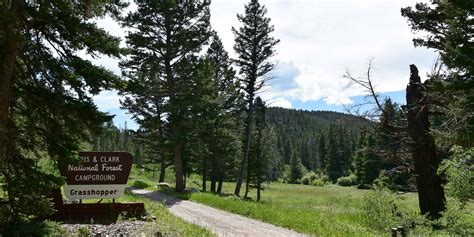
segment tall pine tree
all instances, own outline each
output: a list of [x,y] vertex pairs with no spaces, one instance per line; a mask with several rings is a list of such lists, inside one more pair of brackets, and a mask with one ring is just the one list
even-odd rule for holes
[[274,68],[275,64],[268,59],[275,54],[275,46],[279,41],[270,35],[274,30],[274,26],[270,24],[270,18],[266,17],[267,9],[256,0],[251,0],[245,7],[245,15],[238,14],[237,17],[242,26],[237,29],[231,28],[235,36],[235,42],[234,49],[239,57],[234,61],[238,67],[242,86],[246,94],[246,111],[247,117],[245,121],[244,154],[236,184],[235,194],[239,196],[244,177],[246,173],[246,169],[249,157],[252,135],[252,125],[254,122],[254,105],[255,95],[263,86],[268,78],[268,73]]
[[197,85],[192,80],[197,80],[200,76],[197,71],[202,69],[196,57],[210,36],[209,13],[209,1],[181,1],[167,0],[163,1],[141,0],[136,2],[138,6],[137,11],[129,14],[123,21],[123,25],[136,30],[128,33],[127,42],[130,48],[130,57],[121,63],[123,74],[130,79],[129,87],[122,93],[128,97],[122,105],[135,115],[136,120],[143,124],[150,124],[156,133],[160,133],[161,124],[165,123],[165,133],[169,134],[170,153],[173,157],[176,176],[176,190],[181,191],[185,188],[183,164],[183,157],[187,133],[191,132],[187,127],[191,122],[190,109],[193,105],[193,85]]

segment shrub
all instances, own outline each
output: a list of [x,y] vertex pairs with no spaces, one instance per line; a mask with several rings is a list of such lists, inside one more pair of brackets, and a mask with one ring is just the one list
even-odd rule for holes
[[317,179],[317,175],[312,171],[304,175],[302,179],[301,180],[302,184],[307,185],[312,183],[313,181],[313,180]]
[[319,178],[325,183],[331,182],[330,178],[328,177],[330,176],[325,175],[323,175]]
[[385,170],[382,170],[378,178],[374,180],[373,185],[374,187],[385,188],[392,190],[397,190],[397,187],[395,183],[394,182],[393,178],[384,175]]
[[442,213],[442,217],[439,221],[441,225],[445,227],[448,232],[453,235],[466,236],[471,236],[474,231],[474,225],[465,218],[468,213],[466,213],[467,208],[464,208],[464,203],[458,201],[454,201],[454,202],[447,205],[447,210]]
[[86,226],[81,226],[81,227],[77,229],[77,235],[80,237],[84,237],[91,236],[91,232],[89,228]]
[[326,185],[326,182],[321,179],[316,179],[314,180],[310,183],[314,186],[319,186],[321,187]]
[[6,236],[67,236],[68,234],[67,230],[58,223],[53,221],[46,220],[41,222],[34,221],[30,221],[13,223],[5,229],[0,228],[0,235],[4,234]]
[[363,197],[363,219],[366,226],[382,231],[387,231],[391,227],[397,225],[397,215],[400,215],[397,209],[397,202],[396,195],[392,193],[388,190],[384,188],[380,188],[369,192]]
[[357,180],[356,176],[352,175],[349,176],[341,177],[337,179],[337,184],[341,186],[352,186],[357,184]]
[[452,148],[453,155],[448,159],[443,161],[440,167],[439,172],[445,174],[448,181],[446,187],[447,192],[458,200],[463,204],[467,203],[471,199],[473,199],[474,195],[474,148],[466,149],[466,150],[458,146]]
[[149,184],[143,181],[139,180],[135,180],[131,186],[137,188],[144,189],[150,186]]

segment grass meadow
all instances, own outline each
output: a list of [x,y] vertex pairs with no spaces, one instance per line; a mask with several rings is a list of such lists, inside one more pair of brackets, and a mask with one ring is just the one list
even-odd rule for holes
[[[354,187],[345,187],[330,185],[321,187],[308,185],[273,183],[262,192],[262,202],[255,202],[256,196],[254,189],[249,194],[250,200],[244,200],[233,195],[235,184],[227,182],[223,186],[224,194],[218,195],[207,192],[202,192],[183,195],[168,191],[168,193],[196,202],[241,215],[316,236],[373,236],[390,235],[390,228],[395,226],[387,225],[385,229],[375,228],[367,221],[363,197],[369,194],[375,195],[373,190],[361,190]],[[416,220],[423,220],[419,213],[417,193],[392,194],[396,201],[397,208],[403,213],[407,213]],[[415,228],[410,230],[412,235],[434,236],[451,234],[445,230],[434,230],[426,223],[418,223]],[[133,171],[129,184],[137,183],[148,189],[156,189],[156,180],[139,172]],[[474,205],[471,203],[460,217],[472,228],[474,224]],[[191,176],[187,181],[187,187],[200,189],[199,177]]]

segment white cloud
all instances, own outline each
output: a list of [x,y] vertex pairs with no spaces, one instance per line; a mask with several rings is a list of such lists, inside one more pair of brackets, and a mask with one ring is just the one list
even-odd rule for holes
[[[354,75],[365,75],[368,59],[374,57],[374,64],[372,78],[379,92],[390,92],[405,89],[409,75],[409,64],[416,64],[422,76],[430,71],[436,56],[433,51],[422,48],[414,48],[412,42],[414,36],[404,18],[400,14],[400,8],[425,0],[259,0],[267,9],[271,22],[275,27],[274,36],[282,41],[276,47],[277,53],[273,60],[280,62],[280,69],[274,72],[282,77],[269,84],[261,96],[273,105],[292,107],[291,101],[295,100],[305,102],[323,100],[328,104],[338,105],[352,103],[350,97],[364,94],[360,88],[346,88],[347,80],[341,78],[348,68]],[[234,37],[230,27],[240,27],[235,14],[244,12],[244,5],[250,0],[213,0],[211,6],[211,25],[218,33],[231,56],[236,56],[233,51]],[[119,108],[119,97],[115,92],[109,93],[105,92],[93,98],[101,109]],[[98,21],[99,25],[115,36],[124,37],[126,33],[115,21],[107,17]],[[103,57],[92,61],[119,74],[118,59]],[[132,5],[126,12],[137,7]]]
[[[408,65],[413,63],[417,65],[422,75],[430,71],[436,56],[433,51],[421,48],[414,48],[412,42],[414,36],[404,18],[400,14],[400,9],[406,6],[413,5],[421,0],[406,0],[400,1],[382,0],[260,0],[268,8],[268,15],[275,26],[274,36],[282,41],[277,47],[277,55],[273,58],[283,64],[295,67],[298,72],[292,80],[296,83],[296,87],[290,82],[285,83],[280,81],[269,89],[265,91],[266,97],[275,98],[282,97],[294,99],[304,102],[324,99],[325,103],[336,104],[343,104],[352,103],[348,97],[365,94],[358,88],[346,88],[348,81],[341,77],[348,68],[354,75],[365,75],[369,58],[374,58],[374,67],[372,71],[372,78],[379,92],[389,92],[403,90],[408,82],[409,72]],[[220,35],[227,50],[233,55],[233,35],[230,28],[239,26],[236,17],[236,13],[243,13],[247,0],[213,0],[211,8],[211,22],[213,27]],[[283,77],[287,80],[291,80],[286,73]],[[287,89],[281,86],[288,85]]]
[[289,101],[283,98],[279,97],[280,98],[271,99],[273,100],[266,101],[266,105],[269,107],[276,107],[289,108],[293,108],[292,103]]

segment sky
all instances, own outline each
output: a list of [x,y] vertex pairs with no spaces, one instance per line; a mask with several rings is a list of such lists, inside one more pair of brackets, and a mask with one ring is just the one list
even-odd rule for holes
[[[273,36],[281,41],[276,47],[276,54],[272,59],[278,66],[270,73],[275,79],[271,80],[260,95],[270,106],[309,110],[328,110],[344,112],[346,107],[362,102],[367,99],[363,90],[355,86],[347,86],[348,80],[342,77],[348,70],[354,77],[364,77],[367,71],[368,63],[372,61],[371,78],[382,97],[389,96],[396,102],[404,104],[405,95],[404,90],[408,82],[410,64],[416,64],[422,78],[431,71],[438,54],[432,50],[414,47],[412,41],[416,34],[410,30],[405,18],[400,16],[400,8],[413,5],[422,0],[260,0],[261,4],[265,5],[275,29]],[[240,27],[236,14],[244,12],[244,6],[249,0],[211,0],[211,26],[218,33],[231,57],[237,57],[233,50],[234,38],[231,27]],[[115,91],[104,91],[93,98],[100,110],[115,114],[114,123],[123,128],[126,121],[128,128],[136,129],[137,125],[132,121],[126,111],[120,109],[120,98]],[[99,25],[113,35],[123,37],[127,32],[109,18],[98,20]],[[95,63],[111,70],[120,75],[117,59],[104,57],[96,59],[89,58]]]

